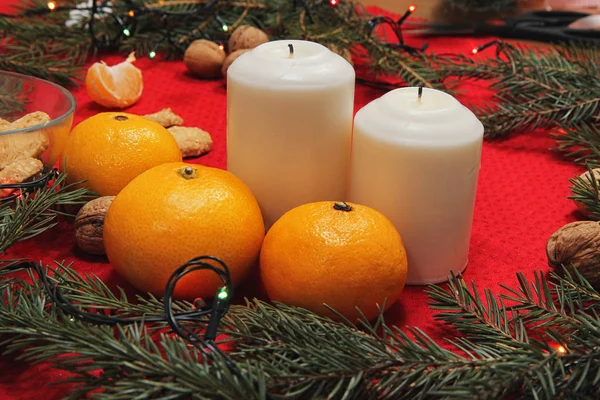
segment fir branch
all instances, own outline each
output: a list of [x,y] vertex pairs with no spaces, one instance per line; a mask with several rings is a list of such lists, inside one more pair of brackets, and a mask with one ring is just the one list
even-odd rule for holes
[[572,193],[568,198],[584,205],[590,214],[590,217],[594,219],[600,219],[600,188],[596,176],[592,170],[592,165],[588,164],[588,177],[576,176],[569,179],[571,184],[570,188]]
[[559,124],[559,130],[551,135],[557,142],[556,150],[562,152],[565,157],[572,159],[575,163],[595,167],[600,165],[600,125],[584,123],[573,126],[566,124]]
[[[76,385],[70,397],[79,398],[91,394],[95,397],[125,399],[156,397],[164,398],[263,399],[272,396],[289,399],[303,398],[388,399],[397,398],[444,399],[453,397],[472,398],[503,398],[516,395],[520,398],[551,398],[576,394],[581,397],[598,395],[600,368],[600,321],[595,313],[576,313],[577,332],[548,329],[550,324],[544,326],[547,336],[566,346],[569,352],[562,354],[536,341],[515,340],[515,330],[505,324],[511,311],[498,299],[487,298],[488,306],[458,278],[451,278],[451,290],[444,295],[442,288],[431,286],[432,299],[445,310],[441,319],[458,327],[474,339],[456,338],[452,341],[466,353],[465,357],[443,349],[415,327],[407,333],[386,325],[381,316],[373,325],[363,321],[363,329],[317,316],[305,310],[280,304],[272,305],[256,300],[244,306],[233,306],[224,321],[223,330],[235,343],[229,355],[242,372],[241,378],[230,374],[224,361],[218,358],[213,363],[201,363],[202,357],[195,348],[169,333],[163,323],[134,324],[113,329],[85,324],[64,316],[51,304],[37,279],[24,281],[9,277],[7,271],[0,271],[6,285],[0,286],[0,332],[5,352],[18,352],[22,358],[32,361],[51,360],[56,366],[74,374],[68,379]],[[95,276],[86,279],[64,265],[48,270],[69,299],[83,309],[131,315],[156,315],[161,305],[154,297],[142,304],[131,303],[123,296],[114,296]],[[559,286],[588,293],[586,299],[598,305],[600,295],[584,281],[566,274],[557,284],[520,282],[535,291],[556,296]],[[204,322],[188,321],[189,325],[203,330]],[[527,320],[528,308],[517,311]],[[493,343],[492,337],[500,337],[501,343]],[[545,299],[543,305],[549,309],[550,299]],[[180,303],[182,310],[192,305]]]
[[430,286],[428,293],[433,302],[429,303],[432,309],[442,311],[434,318],[451,324],[460,331],[465,333],[467,338],[505,351],[515,352],[525,348],[529,348],[529,338],[521,317],[511,309],[506,308],[501,299],[496,298],[489,289],[484,290],[485,304],[473,283],[470,291],[463,279],[453,275],[449,283],[449,291],[444,290],[437,286]]
[[595,123],[600,113],[600,46],[594,45],[583,46],[573,44],[557,45],[549,49],[536,52],[527,47],[510,45],[505,43],[498,46],[496,58],[468,63],[463,62],[457,63],[445,62],[438,66],[452,76],[477,79],[489,79],[493,82],[490,88],[496,92],[490,103],[482,107],[473,107],[486,127],[486,136],[492,138],[522,132],[528,132],[538,128],[555,128],[557,124],[576,126],[586,123]]
[[64,214],[58,207],[70,205],[83,204],[93,198],[91,192],[84,188],[76,189],[76,184],[65,185],[66,174],[59,174],[49,187],[37,190],[32,193],[25,193],[15,200],[14,204],[6,203],[0,205],[0,254],[6,251],[9,247],[18,242],[38,235],[56,225],[57,215]]

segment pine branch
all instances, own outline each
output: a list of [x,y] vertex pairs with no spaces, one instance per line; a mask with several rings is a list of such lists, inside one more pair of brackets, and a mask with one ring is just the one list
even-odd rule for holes
[[565,157],[572,159],[575,163],[595,167],[600,165],[600,125],[594,124],[585,123],[572,126],[565,124],[559,124],[559,132],[550,135],[557,141],[556,150],[562,152]]
[[56,225],[57,215],[63,214],[57,207],[69,205],[83,204],[92,198],[92,194],[86,188],[75,189],[77,184],[65,185],[66,174],[59,174],[49,187],[37,190],[30,194],[24,193],[22,197],[15,199],[14,204],[6,203],[0,205],[0,254],[6,251],[9,247],[18,242],[38,235]]
[[[59,368],[71,372],[75,388],[71,398],[80,398],[94,391],[94,397],[124,399],[156,397],[167,398],[266,398],[266,393],[281,399],[312,398],[385,399],[399,398],[444,399],[452,397],[473,398],[504,398],[518,393],[520,398],[549,398],[576,393],[581,396],[597,395],[600,367],[600,323],[595,313],[585,313],[590,302],[598,306],[600,295],[581,279],[567,275],[554,284],[536,282],[531,285],[521,278],[521,289],[532,287],[535,293],[553,296],[579,292],[587,305],[575,314],[577,332],[571,331],[568,326],[554,331],[549,323],[542,326],[548,337],[566,346],[569,352],[562,354],[537,341],[527,342],[508,321],[511,311],[489,293],[486,307],[475,290],[469,291],[463,280],[452,278],[449,293],[433,285],[429,292],[445,316],[439,319],[456,326],[471,338],[455,338],[451,341],[466,353],[465,357],[443,349],[417,328],[409,329],[407,333],[386,325],[381,316],[373,325],[363,321],[362,329],[317,316],[303,309],[254,301],[244,306],[233,306],[223,322],[222,331],[236,344],[228,354],[241,371],[241,378],[231,374],[225,362],[218,358],[206,364],[196,349],[169,333],[164,323],[131,324],[115,330],[82,323],[64,316],[47,299],[46,293],[35,277],[27,281],[11,278],[7,271],[0,271],[4,285],[0,287],[0,334],[4,334],[0,346],[30,361],[50,360]],[[159,314],[161,302],[152,297],[145,302],[130,303],[124,295],[115,296],[95,277],[84,278],[60,263],[58,268],[49,270],[53,283],[58,283],[68,298],[82,309],[114,314],[151,316]],[[202,321],[188,321],[189,326],[200,330],[205,327]],[[522,320],[533,322],[527,315],[532,311],[524,307],[517,312],[524,313]],[[178,303],[178,310],[190,309],[190,303]],[[546,309],[552,310],[549,298],[542,303]],[[569,301],[558,299],[557,309]]]
[[568,198],[584,205],[589,212],[591,218],[600,219],[600,188],[593,172],[592,171],[592,164],[588,164],[588,170],[589,174],[587,177],[577,176],[569,179],[571,184],[570,188],[572,193]]
[[522,132],[528,132],[538,128],[555,128],[557,124],[572,126],[597,122],[600,112],[600,46],[559,45],[537,53],[526,47],[501,44],[497,50],[498,56],[489,60],[480,60],[470,63],[441,63],[439,67],[451,75],[466,78],[493,80],[490,88],[496,92],[489,104],[483,107],[473,107],[486,127],[486,136],[492,138]]

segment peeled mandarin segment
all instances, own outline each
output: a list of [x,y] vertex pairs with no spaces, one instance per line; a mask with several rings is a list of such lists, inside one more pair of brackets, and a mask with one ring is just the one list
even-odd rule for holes
[[86,82],[88,93],[94,101],[106,107],[113,107],[122,108],[127,107],[135,103],[141,95],[143,90],[143,80],[141,71],[132,64],[136,60],[134,53],[131,53],[127,59],[123,62],[110,67],[103,62],[93,64],[88,71]]

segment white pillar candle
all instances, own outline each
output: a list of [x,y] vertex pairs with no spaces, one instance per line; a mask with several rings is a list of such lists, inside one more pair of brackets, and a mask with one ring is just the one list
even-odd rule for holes
[[467,262],[484,127],[475,115],[449,94],[433,89],[424,89],[420,98],[418,88],[402,88],[390,92],[362,108],[355,116],[349,194],[350,201],[373,207],[388,217],[394,224],[403,238],[408,256],[408,273],[407,284],[425,284],[444,282],[451,271],[459,272],[465,269]]
[[351,144],[355,75],[353,67],[345,60],[325,47],[313,42],[293,40],[267,42],[242,55],[229,67],[227,75],[227,168],[247,184],[256,197],[268,228],[285,212],[304,203],[329,200],[343,200],[345,196]]

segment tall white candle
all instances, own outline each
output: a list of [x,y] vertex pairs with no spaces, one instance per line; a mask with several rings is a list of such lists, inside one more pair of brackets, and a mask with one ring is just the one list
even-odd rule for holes
[[444,282],[451,271],[460,272],[466,267],[467,261],[484,127],[475,115],[449,94],[431,89],[424,89],[420,98],[418,88],[402,88],[390,92],[361,109],[355,116],[349,194],[350,201],[373,207],[388,217],[394,224],[403,238],[408,256],[408,284],[423,284]]
[[343,199],[345,195],[351,142],[355,76],[354,69],[346,60],[319,44],[307,41],[288,40],[265,43],[237,58],[228,70],[227,87],[228,109],[227,124],[227,168],[248,185],[258,200],[267,227],[271,226],[282,214],[295,207],[308,202]]

